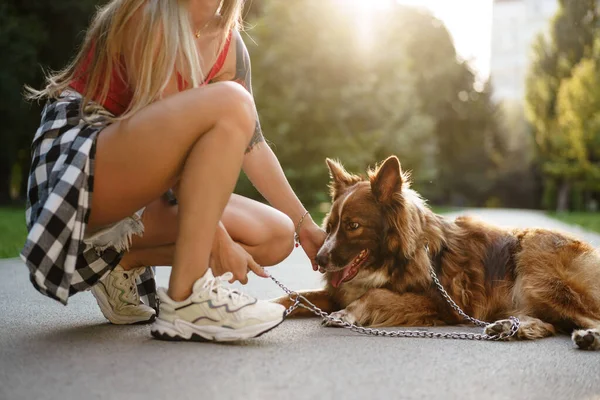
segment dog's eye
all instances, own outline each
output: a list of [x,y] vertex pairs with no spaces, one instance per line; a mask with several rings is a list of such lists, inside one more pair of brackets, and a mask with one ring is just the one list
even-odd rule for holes
[[355,222],[353,222],[348,224],[348,229],[351,230],[355,230],[359,228],[360,226],[361,225]]

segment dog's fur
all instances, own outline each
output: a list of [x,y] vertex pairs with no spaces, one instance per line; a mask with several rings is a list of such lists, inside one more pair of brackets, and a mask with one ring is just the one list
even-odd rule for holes
[[[468,314],[478,319],[497,322],[488,326],[486,332],[492,334],[506,331],[511,325],[505,319],[512,315],[520,317],[521,325],[516,337],[520,339],[534,339],[554,335],[556,331],[573,332],[573,341],[582,349],[600,349],[600,254],[591,246],[565,234],[543,229],[524,229],[506,230],[465,217],[450,221],[433,213],[417,193],[410,189],[408,176],[402,171],[397,157],[389,157],[378,169],[369,171],[367,178],[349,174],[339,163],[327,159],[331,175],[332,208],[324,222],[328,236],[317,257],[318,264],[325,270],[326,286],[323,290],[302,293],[321,308],[345,321],[371,327],[453,325],[465,322],[442,297],[430,277],[429,266],[433,265],[442,284],[453,300]],[[368,251],[355,276],[347,276],[339,270],[352,263],[363,249]],[[286,306],[291,305],[287,296],[274,300]],[[307,310],[297,309],[293,315],[306,316]],[[342,276],[347,280],[340,284]]]

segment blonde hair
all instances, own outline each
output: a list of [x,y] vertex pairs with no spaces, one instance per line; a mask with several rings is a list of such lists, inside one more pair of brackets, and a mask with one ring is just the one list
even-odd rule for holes
[[[199,87],[204,79],[201,67],[201,60],[195,45],[195,38],[188,8],[189,0],[113,0],[98,10],[87,32],[82,46],[74,59],[63,70],[46,76],[46,87],[39,91],[27,86],[26,97],[31,100],[40,100],[46,98],[57,98],[76,79],[81,78],[80,74],[82,66],[86,65],[85,74],[86,90],[83,94],[82,111],[84,118],[92,116],[102,109],[90,106],[93,95],[100,94],[94,101],[101,104],[106,100],[112,76],[116,67],[119,74],[125,72],[119,67],[124,62],[127,67],[127,77],[121,77],[133,88],[133,98],[127,109],[121,116],[108,118],[109,121],[125,119],[158,99],[175,71],[187,77],[192,87]],[[217,11],[220,17],[219,28],[222,33],[220,42],[222,51],[226,37],[232,29],[239,29],[242,9],[244,0],[222,0]],[[126,52],[126,42],[129,46]]]

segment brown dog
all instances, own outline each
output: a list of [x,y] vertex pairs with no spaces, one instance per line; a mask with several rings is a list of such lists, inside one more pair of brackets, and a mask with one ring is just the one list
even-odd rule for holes
[[[325,270],[326,286],[322,291],[302,292],[310,300],[325,311],[345,321],[371,327],[452,325],[465,322],[442,297],[432,281],[428,268],[433,264],[441,283],[454,301],[468,314],[478,319],[497,322],[488,326],[485,331],[490,334],[505,332],[511,325],[507,318],[512,315],[520,317],[521,325],[516,337],[520,339],[535,339],[553,335],[556,331],[573,332],[573,341],[582,349],[600,349],[600,254],[591,246],[564,234],[544,229],[506,230],[464,217],[450,221],[433,213],[416,192],[409,188],[408,176],[402,172],[399,161],[396,157],[390,157],[376,170],[368,172],[368,178],[351,175],[338,163],[327,159],[332,179],[331,190],[333,205],[324,222],[328,236],[317,257],[318,264]],[[274,300],[286,306],[291,304],[287,296]],[[291,315],[306,316],[307,310],[298,309]]]

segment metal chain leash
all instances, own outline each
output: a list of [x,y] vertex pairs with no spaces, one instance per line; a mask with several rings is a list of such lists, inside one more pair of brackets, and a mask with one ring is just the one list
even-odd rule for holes
[[[304,296],[297,292],[291,290],[270,274],[270,277],[289,297],[293,304],[284,312],[284,318],[299,307],[305,308],[326,321],[361,334],[374,336],[395,337],[432,338],[497,341],[508,339],[516,334],[520,326],[520,322],[518,318],[510,316],[509,320],[511,321],[511,328],[508,332],[504,332],[496,335],[479,334],[460,332],[454,332],[446,333],[426,331],[402,330],[393,331],[362,327],[342,320],[331,315],[325,312],[311,302]],[[433,267],[430,262],[429,268],[430,274],[436,286],[444,298],[455,311],[465,319],[477,326],[482,327],[486,327],[488,323],[469,316],[452,300],[441,284],[437,276]],[[429,255],[429,250],[426,245],[427,254]]]

